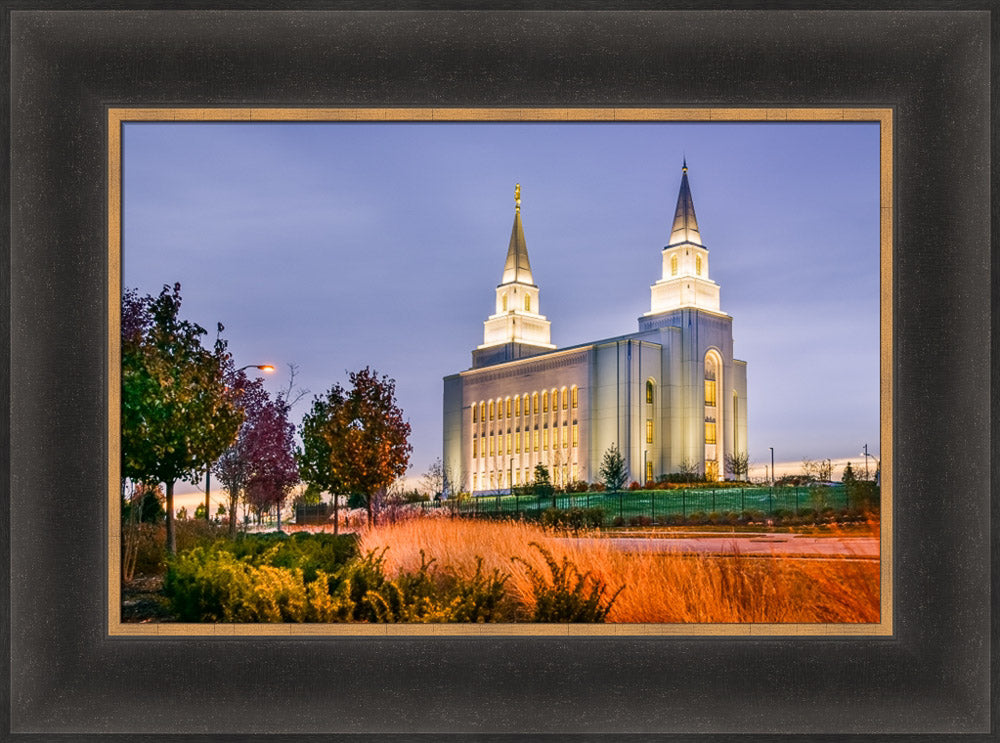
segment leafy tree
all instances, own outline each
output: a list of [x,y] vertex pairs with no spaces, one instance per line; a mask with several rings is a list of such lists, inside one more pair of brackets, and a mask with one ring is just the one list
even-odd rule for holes
[[412,447],[408,442],[410,427],[395,401],[395,381],[366,367],[349,375],[350,391],[335,383],[325,397],[315,397],[312,411],[304,416],[301,431],[303,446],[298,455],[300,471],[304,480],[317,484],[332,493],[346,492],[359,494],[364,497],[369,524],[375,524],[375,500],[406,472]]
[[851,462],[848,462],[842,474],[842,481],[845,485],[849,485],[856,482],[857,478],[853,470]]
[[334,465],[334,454],[332,440],[339,435],[347,402],[346,393],[339,384],[335,384],[324,397],[316,396],[313,401],[312,409],[304,415],[300,427],[301,446],[295,453],[301,479],[307,483],[307,487],[332,493],[334,507],[334,534],[339,532],[339,495],[346,491],[346,483],[341,472]]
[[279,532],[281,527],[280,519],[281,509],[290,490],[299,480],[299,473],[294,454],[294,425],[288,421],[289,405],[282,394],[272,401],[268,399],[257,408],[244,424],[241,434],[245,431],[246,456],[249,466],[246,488],[247,502],[259,511],[267,511],[273,506],[277,508]]
[[248,439],[251,426],[247,423],[257,418],[260,411],[269,400],[261,379],[251,379],[241,370],[233,370],[230,363],[226,377],[230,385],[238,394],[238,404],[243,416],[243,423],[235,440],[218,458],[213,467],[213,472],[229,495],[229,533],[231,538],[235,538],[238,525],[236,517],[238,503],[241,496],[245,496],[246,488],[252,472],[252,454]]
[[748,477],[749,463],[749,456],[747,451],[740,451],[725,455],[725,468],[734,474],[734,479],[739,480],[744,480]]
[[173,493],[178,479],[196,484],[207,463],[215,460],[234,440],[242,418],[237,402],[237,393],[225,385],[224,369],[229,357],[225,343],[219,336],[212,351],[203,347],[201,340],[206,331],[200,325],[178,318],[181,303],[180,285],[165,286],[158,296],[140,298],[134,290],[125,292],[122,305],[121,452],[123,477],[138,481],[164,483],[167,503],[166,542],[168,551],[175,552]]
[[545,465],[539,463],[535,465],[534,476],[533,490],[536,496],[542,497],[553,496],[553,508],[556,504],[555,493],[555,489],[551,481],[549,470]]
[[599,472],[607,491],[618,492],[623,488],[628,479],[628,475],[624,459],[616,444],[612,444],[604,454]]

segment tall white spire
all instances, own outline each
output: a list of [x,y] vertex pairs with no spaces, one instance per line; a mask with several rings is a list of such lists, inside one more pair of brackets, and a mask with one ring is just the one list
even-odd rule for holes
[[703,244],[695,213],[685,157],[673,223],[668,243],[662,250],[662,278],[651,286],[651,308],[647,316],[682,308],[699,308],[722,314],[720,307],[720,288],[709,276],[708,250]]
[[520,213],[521,204],[520,184],[515,187],[515,212],[510,241],[501,281],[497,287],[495,311],[484,323],[484,341],[479,349],[510,343],[515,343],[549,349],[556,348],[551,343],[550,323],[539,311],[539,291],[533,280]]

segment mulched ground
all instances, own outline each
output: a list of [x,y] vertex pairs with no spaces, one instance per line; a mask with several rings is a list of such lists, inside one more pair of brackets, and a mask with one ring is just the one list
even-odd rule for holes
[[121,621],[137,623],[177,621],[176,616],[171,612],[168,601],[162,594],[163,584],[163,576],[157,575],[136,575],[132,581],[124,584],[122,592],[122,608]]

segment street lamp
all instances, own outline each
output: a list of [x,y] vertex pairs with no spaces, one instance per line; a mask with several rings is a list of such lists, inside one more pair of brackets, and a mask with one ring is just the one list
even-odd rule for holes
[[[206,471],[205,500],[205,515],[206,521],[211,521],[210,506],[210,472],[211,462],[209,462]],[[255,368],[266,373],[274,373],[275,367],[269,364],[251,364],[242,367],[232,372],[234,374],[251,368]],[[236,514],[230,514],[230,519],[234,519]]]
[[865,477],[866,481],[869,480],[869,476],[868,459],[870,455],[868,449],[868,445],[866,442],[864,445],[862,454],[865,456]]
[[774,454],[774,448],[769,446],[771,454],[771,477],[772,481],[771,492],[771,496],[769,500],[769,511],[773,512],[773,499],[775,484]]

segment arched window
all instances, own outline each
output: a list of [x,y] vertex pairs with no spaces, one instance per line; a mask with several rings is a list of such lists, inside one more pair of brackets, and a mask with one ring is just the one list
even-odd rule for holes
[[485,422],[486,419],[486,406],[485,402],[480,402],[480,419]]
[[575,385],[571,389],[571,407],[576,410],[578,406],[578,389]]
[[646,383],[646,404],[652,405],[654,401],[654,383],[649,379]]
[[511,398],[508,397],[506,400],[506,415],[509,419],[511,417],[512,407],[512,403]]
[[543,412],[548,412],[548,392],[543,390],[542,395],[542,408]]
[[567,388],[562,388],[562,407],[564,410],[568,408],[569,397]]
[[521,414],[521,400],[519,395],[514,398],[515,402],[515,415],[519,417]]
[[671,256],[670,263],[671,275],[677,275],[678,271],[678,258],[676,254]]
[[524,308],[526,312],[531,312],[531,296],[527,293],[524,298]]
[[490,421],[494,420],[495,412],[495,402],[491,400],[489,404],[489,419]]
[[696,255],[696,273],[699,277],[702,272],[702,258],[700,255]]
[[472,422],[477,424],[478,420],[478,405],[475,403],[472,407]]
[[532,412],[536,415],[538,412],[539,401],[537,392],[532,393]]

